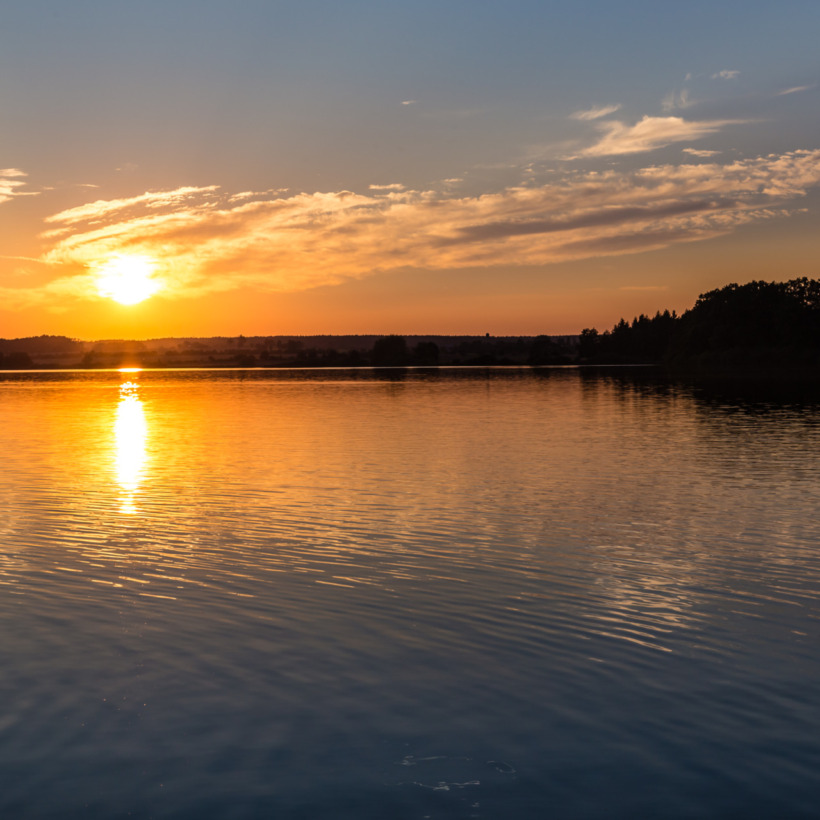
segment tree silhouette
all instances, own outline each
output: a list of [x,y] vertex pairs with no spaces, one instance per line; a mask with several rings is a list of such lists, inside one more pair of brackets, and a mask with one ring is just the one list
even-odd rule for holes
[[780,359],[793,360],[811,359],[820,346],[820,281],[801,278],[782,283],[753,281],[743,285],[732,284],[700,295],[694,306],[682,316],[670,347],[669,356],[673,361],[699,357],[703,362],[731,352],[731,358],[736,362]]
[[666,363],[675,366],[730,367],[739,366],[768,368],[781,363],[817,363],[820,359],[820,280],[812,280],[805,277],[784,282],[753,281],[743,285],[731,284],[700,295],[694,306],[679,317],[673,312],[658,312],[651,318],[642,314],[629,322],[622,318],[612,329],[601,334],[594,328],[584,328],[579,339],[579,354],[582,361],[594,363]]
[[434,342],[420,342],[413,348],[412,357],[414,364],[421,366],[437,366],[439,363],[439,346]]
[[403,336],[395,335],[390,335],[377,339],[374,343],[372,354],[372,365],[378,367],[400,367],[405,366],[408,362],[408,351],[406,341]]
[[530,345],[528,355],[528,362],[531,366],[565,364],[568,362],[565,350],[550,337],[546,335],[539,335],[534,339]]

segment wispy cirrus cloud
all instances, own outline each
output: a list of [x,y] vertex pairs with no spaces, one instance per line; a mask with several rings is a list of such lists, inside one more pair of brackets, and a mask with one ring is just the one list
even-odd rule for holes
[[45,218],[47,222],[59,222],[63,227],[57,228],[53,233],[57,234],[68,229],[73,224],[101,219],[115,212],[122,211],[140,205],[150,208],[163,208],[176,205],[193,196],[216,191],[218,186],[206,187],[183,187],[173,191],[149,192],[129,198],[110,200],[99,200],[64,211],[57,215]]
[[[288,188],[281,188],[279,189],[270,189],[263,191],[243,191],[229,196],[229,202],[235,202],[257,198],[269,197],[273,195],[279,195],[287,192]],[[216,191],[218,189],[216,185],[206,189],[195,189],[200,190]]]
[[782,96],[789,95],[806,91],[810,90],[816,87],[815,85],[801,85],[803,86],[798,86],[787,88],[778,92],[777,92],[776,96]]
[[[820,149],[732,162],[653,166],[630,172],[578,172],[541,186],[507,188],[478,196],[459,197],[437,191],[372,191],[366,194],[345,191],[283,195],[252,201],[233,201],[214,186],[200,188],[195,196],[188,188],[131,198],[128,208],[119,200],[93,202],[83,223],[76,208],[53,215],[48,222],[71,230],[58,236],[48,231],[53,243],[43,259],[53,266],[91,266],[112,253],[141,253],[157,258],[168,296],[191,296],[248,286],[273,291],[296,291],[402,268],[450,269],[481,266],[543,265],[566,260],[634,253],[719,236],[748,223],[786,215],[788,202],[820,183]],[[61,278],[58,291],[65,296],[91,292],[89,273]]]
[[32,196],[37,194],[37,191],[27,191],[19,190],[27,184],[23,178],[27,176],[27,173],[17,168],[8,168],[4,169],[0,169],[0,203],[8,201],[14,197],[21,196]]
[[725,69],[712,74],[711,77],[713,79],[721,79],[730,80],[738,78],[740,75],[740,70],[727,70]]
[[599,107],[594,107],[590,109],[577,111],[571,114],[569,118],[585,121],[592,121],[607,116],[621,109],[621,104],[613,104]]
[[659,117],[645,116],[633,126],[616,120],[600,123],[596,127],[604,134],[598,142],[580,152],[575,157],[594,157],[632,154],[652,151],[674,143],[693,140],[717,133],[728,125],[741,124],[746,120],[689,121],[677,116]]
[[721,154],[722,152],[717,150],[703,149],[697,149],[689,147],[681,149],[683,152],[695,157],[704,158],[709,158]]
[[694,105],[694,101],[691,97],[689,90],[685,88],[679,91],[675,91],[671,92],[664,97],[661,102],[661,106],[663,111],[668,113],[673,111],[686,109]]

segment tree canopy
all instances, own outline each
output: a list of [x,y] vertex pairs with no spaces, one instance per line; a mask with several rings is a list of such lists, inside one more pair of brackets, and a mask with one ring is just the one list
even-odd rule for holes
[[761,362],[772,364],[779,359],[804,363],[817,361],[820,350],[820,281],[803,277],[785,282],[753,281],[743,285],[733,284],[701,294],[693,307],[680,316],[668,311],[659,312],[653,317],[642,315],[629,322],[623,319],[610,330],[602,333],[593,328],[583,329],[580,340],[580,356],[587,361],[604,363],[663,362],[682,365],[695,362],[706,365],[719,362],[739,364]]

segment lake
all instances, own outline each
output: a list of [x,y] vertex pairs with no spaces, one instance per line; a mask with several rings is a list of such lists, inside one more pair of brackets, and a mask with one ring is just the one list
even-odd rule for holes
[[0,373],[0,784],[0,816],[11,818],[431,818],[816,818],[820,799],[820,403],[817,392],[669,382],[638,369],[499,369]]

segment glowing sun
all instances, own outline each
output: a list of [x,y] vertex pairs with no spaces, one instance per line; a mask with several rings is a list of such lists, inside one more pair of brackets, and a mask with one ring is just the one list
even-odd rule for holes
[[149,257],[135,254],[114,254],[96,268],[97,288],[100,295],[114,300],[124,305],[131,305],[139,303],[157,292],[161,287],[160,282],[152,277],[157,263]]

